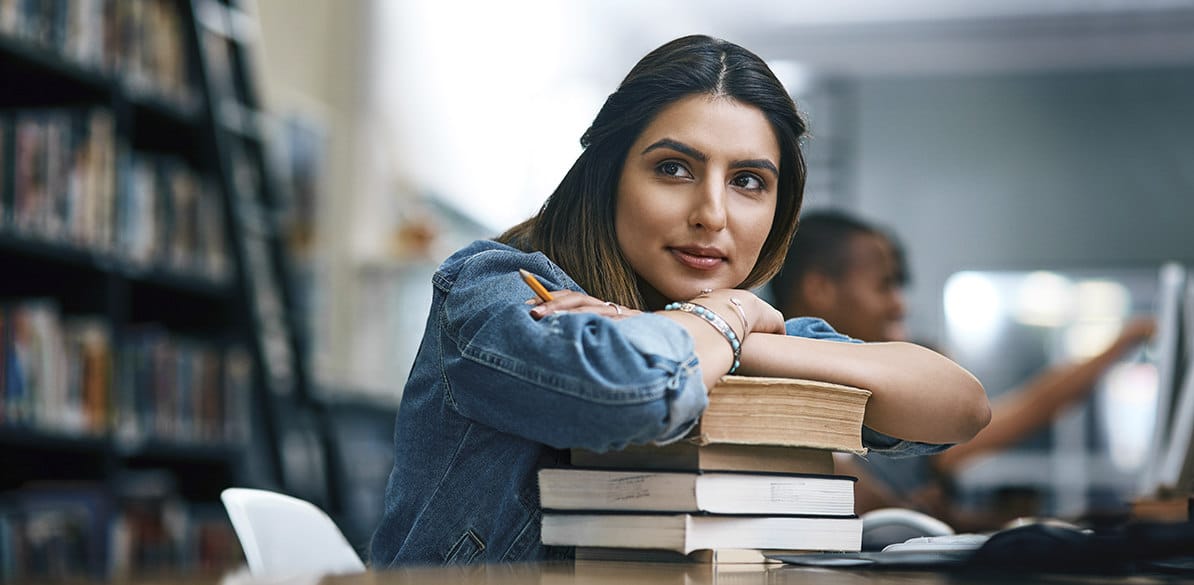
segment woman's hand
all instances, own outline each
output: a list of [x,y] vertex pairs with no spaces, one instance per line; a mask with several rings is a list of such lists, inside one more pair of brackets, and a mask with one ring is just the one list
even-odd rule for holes
[[530,311],[531,316],[537,320],[555,313],[574,312],[592,313],[615,319],[620,319],[641,314],[641,311],[609,302],[578,292],[567,290],[552,291],[553,300],[544,303],[537,298],[528,300],[527,304],[535,305]]

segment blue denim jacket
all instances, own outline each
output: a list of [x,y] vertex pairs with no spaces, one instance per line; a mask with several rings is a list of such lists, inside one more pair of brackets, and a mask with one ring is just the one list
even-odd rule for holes
[[[386,487],[383,517],[371,543],[370,560],[377,569],[406,564],[445,564],[567,558],[572,549],[541,546],[536,471],[543,467],[567,462],[567,449],[577,447],[598,451],[617,449],[631,443],[664,443],[682,438],[693,426],[708,402],[692,340],[684,328],[667,318],[649,313],[617,321],[589,313],[568,313],[532,320],[526,301],[534,296],[518,274],[520,267],[538,275],[549,289],[583,290],[541,253],[527,253],[489,240],[475,242],[447,259],[433,276],[433,300],[422,342],[404,391],[395,429],[395,462]],[[888,453],[921,454],[945,448],[900,440],[863,428],[865,446]],[[788,335],[848,341],[819,319],[801,318],[787,321]]]

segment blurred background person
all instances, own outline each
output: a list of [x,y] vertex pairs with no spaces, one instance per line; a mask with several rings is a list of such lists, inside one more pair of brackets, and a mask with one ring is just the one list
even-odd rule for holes
[[[912,508],[944,520],[960,531],[994,530],[1015,517],[1037,514],[1033,496],[985,510],[964,510],[953,501],[953,485],[956,474],[979,457],[1007,449],[1051,423],[1073,405],[1088,397],[1105,371],[1134,348],[1151,337],[1155,327],[1153,318],[1137,318],[1126,323],[1114,341],[1091,358],[1052,366],[992,401],[992,422],[973,439],[934,456],[897,459],[873,453],[865,457],[837,454],[838,472],[858,477],[855,511],[860,514],[884,507]],[[841,333],[866,342],[906,341],[904,288],[910,280],[902,246],[893,233],[841,211],[816,211],[803,215],[782,270],[770,283],[777,307],[788,318],[799,315],[821,317]]]

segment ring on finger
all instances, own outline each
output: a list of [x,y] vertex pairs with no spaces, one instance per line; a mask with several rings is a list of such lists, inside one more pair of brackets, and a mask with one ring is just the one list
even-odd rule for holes
[[622,315],[623,313],[622,308],[617,304],[612,302],[607,301],[605,304],[615,309],[617,315]]

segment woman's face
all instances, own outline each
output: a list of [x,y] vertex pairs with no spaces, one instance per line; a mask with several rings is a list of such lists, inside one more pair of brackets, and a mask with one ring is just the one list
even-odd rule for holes
[[663,109],[630,148],[618,183],[615,226],[619,247],[639,277],[648,285],[644,292],[648,306],[656,307],[671,300],[684,300],[697,296],[702,288],[733,288],[745,280],[754,267],[769,232],[776,208],[780,146],[762,110],[728,98],[700,94],[684,98]]

